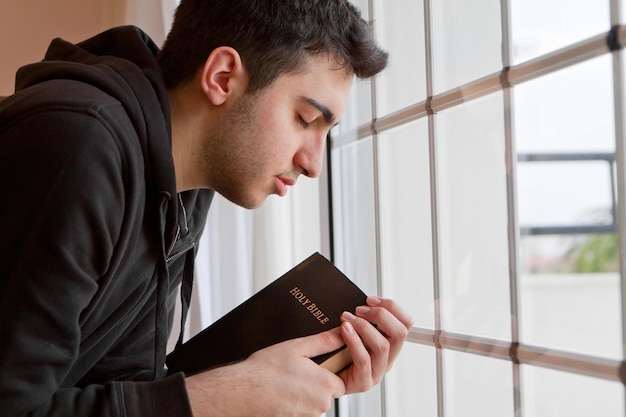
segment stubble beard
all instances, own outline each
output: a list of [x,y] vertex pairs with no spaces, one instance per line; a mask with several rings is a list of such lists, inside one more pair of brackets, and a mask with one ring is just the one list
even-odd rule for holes
[[258,119],[257,96],[245,94],[239,97],[233,107],[224,115],[223,119],[219,124],[209,135],[202,148],[200,156],[200,165],[212,185],[214,190],[235,204],[248,209],[256,208],[262,204],[267,195],[260,197],[251,187],[259,177],[259,172],[255,163],[262,157],[256,137],[255,127]]

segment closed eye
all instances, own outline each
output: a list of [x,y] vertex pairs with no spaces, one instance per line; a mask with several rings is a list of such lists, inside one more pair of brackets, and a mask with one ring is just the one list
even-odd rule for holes
[[303,116],[298,115],[298,119],[300,123],[305,129],[309,127],[310,123],[306,122],[302,117]]

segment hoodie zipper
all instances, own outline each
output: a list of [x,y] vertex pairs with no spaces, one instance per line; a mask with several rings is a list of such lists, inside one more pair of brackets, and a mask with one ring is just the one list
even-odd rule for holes
[[[176,244],[181,237],[181,227],[178,223],[176,230],[175,238],[173,240],[167,252],[166,262],[169,263],[176,259],[191,249],[195,247],[195,243],[193,240],[176,253],[172,254]],[[182,216],[184,224],[184,229],[185,233],[189,233],[189,229],[187,219],[187,213],[180,194],[178,194],[179,203],[182,210]]]
[[[174,254],[169,253],[167,254],[171,256],[168,256],[166,260],[168,264],[169,263],[174,260],[178,258],[190,250],[195,247],[195,242],[191,241],[188,245],[184,247],[178,252]],[[172,245],[172,251],[174,245]]]

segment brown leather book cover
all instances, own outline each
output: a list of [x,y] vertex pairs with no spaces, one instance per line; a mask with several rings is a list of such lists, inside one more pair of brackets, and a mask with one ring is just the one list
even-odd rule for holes
[[[348,278],[328,260],[319,253],[315,253],[205,329],[184,343],[167,356],[167,365],[170,373],[182,371],[189,375],[218,366],[243,360],[256,351],[280,342],[329,330],[340,325],[340,315],[345,311],[353,312],[357,306],[365,305],[366,295]],[[340,350],[312,358],[317,363],[337,373],[352,362],[346,350]]]

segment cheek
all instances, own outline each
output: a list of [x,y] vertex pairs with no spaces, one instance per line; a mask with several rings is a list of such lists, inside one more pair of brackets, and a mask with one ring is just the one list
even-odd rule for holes
[[299,145],[301,133],[295,132],[293,128],[290,127],[288,123],[273,123],[265,126],[259,133],[262,137],[261,139],[264,147],[268,152],[276,157],[280,157],[283,159],[287,156],[294,154]]
[[303,139],[303,130],[301,126],[296,125],[292,111],[276,103],[267,104],[262,107],[264,110],[259,112],[258,122],[255,127],[256,145],[260,148],[265,150],[264,155],[264,165],[276,166],[285,170],[285,164],[290,164],[295,154],[299,148]]

